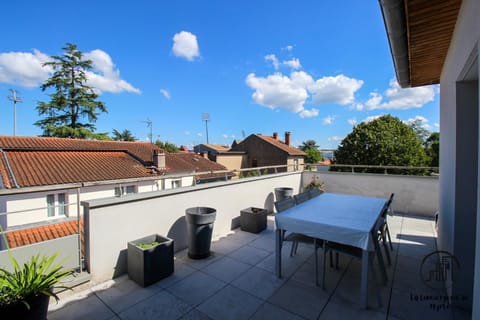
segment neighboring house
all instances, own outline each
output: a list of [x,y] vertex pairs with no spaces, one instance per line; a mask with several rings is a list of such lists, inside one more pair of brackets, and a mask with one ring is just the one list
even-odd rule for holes
[[246,158],[246,152],[242,151],[232,151],[229,146],[218,144],[201,144],[194,147],[194,152],[207,156],[209,160],[214,161],[224,166],[230,170],[238,170],[247,167]]
[[209,159],[213,161],[217,161],[217,155],[222,153],[226,153],[230,150],[230,146],[221,144],[200,144],[195,146],[194,147],[194,152],[200,154],[207,154],[208,158]]
[[[178,155],[165,152],[154,144],[143,142],[100,141],[36,137],[20,137],[0,136],[0,223],[4,228],[46,221],[53,222],[77,215],[77,205],[80,201],[174,188],[194,185],[198,181],[206,181],[219,178],[212,174],[204,174],[198,177],[195,172],[198,166]],[[226,170],[223,166],[202,158],[203,168],[207,168],[206,161],[216,170]]]
[[[168,155],[176,160],[171,163],[172,168],[178,167],[179,170],[186,167],[192,168],[196,174],[195,177],[195,184],[208,183],[206,182],[224,181],[231,178],[235,175],[224,166],[195,153],[187,152],[189,153],[173,153]],[[217,171],[224,171],[222,172],[215,172]]]
[[230,150],[230,152],[245,152],[245,157],[242,168],[259,167],[281,165],[288,165],[288,171],[303,170],[304,158],[306,154],[302,151],[290,145],[291,136],[290,132],[285,132],[285,141],[279,140],[277,132],[272,135],[274,136],[267,136],[259,134],[253,134],[241,141],[234,144]]
[[[447,259],[439,262],[436,270],[443,270],[440,274],[446,281],[447,296],[454,306],[467,310],[457,314],[463,318],[480,319],[480,163],[479,159],[480,105],[479,67],[480,45],[480,0],[454,0],[448,1],[406,0],[402,1],[382,0],[380,2],[398,82],[402,88],[415,87],[432,84],[440,84],[440,178],[438,228],[437,246]],[[448,260],[446,252],[456,258]],[[451,306],[445,303],[449,310]]]

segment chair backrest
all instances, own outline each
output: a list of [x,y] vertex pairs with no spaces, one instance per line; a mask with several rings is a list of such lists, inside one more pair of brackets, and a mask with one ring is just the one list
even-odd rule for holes
[[287,198],[277,201],[274,204],[277,212],[281,212],[287,210],[287,209],[292,207],[295,206],[295,202],[294,198],[290,197],[287,197]]
[[386,216],[388,212],[389,206],[389,201],[386,201],[384,205],[381,210],[380,216],[384,219],[386,219]]
[[393,213],[392,204],[394,196],[394,193],[392,193],[388,201],[387,202],[387,213],[390,213],[388,214],[393,215],[394,211]]
[[306,201],[310,199],[310,195],[308,191],[304,192],[303,192],[296,195],[294,197],[295,202],[297,205]]
[[313,198],[320,195],[324,193],[325,192],[317,188],[313,188],[308,191],[310,195],[310,198]]

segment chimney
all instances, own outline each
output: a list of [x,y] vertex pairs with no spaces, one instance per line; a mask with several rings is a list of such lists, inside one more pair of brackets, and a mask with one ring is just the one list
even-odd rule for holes
[[273,138],[276,140],[278,140],[278,133],[276,132],[273,133]]
[[166,159],[165,154],[164,152],[160,153],[159,150],[154,150],[153,159],[153,165],[156,167],[161,169],[166,168]]
[[285,143],[286,145],[290,146],[290,137],[291,133],[288,131],[286,132],[285,133]]

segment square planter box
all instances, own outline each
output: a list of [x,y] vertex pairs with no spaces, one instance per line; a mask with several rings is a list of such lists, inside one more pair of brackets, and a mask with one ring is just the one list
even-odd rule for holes
[[240,222],[241,230],[253,233],[258,233],[266,229],[267,221],[267,217],[268,211],[265,209],[250,207],[245,209],[241,210],[240,218]]
[[[128,242],[128,253],[127,257],[128,261],[128,273],[129,277],[142,286],[145,287],[154,283],[170,275],[174,272],[174,242],[172,239],[155,234],[143,238]],[[137,245],[142,244],[149,244],[155,242],[159,244],[143,249]]]

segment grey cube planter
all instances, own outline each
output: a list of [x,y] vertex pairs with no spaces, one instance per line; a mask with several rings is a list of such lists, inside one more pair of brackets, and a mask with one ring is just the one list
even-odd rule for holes
[[258,233],[266,229],[267,223],[267,216],[268,212],[266,209],[250,207],[240,211],[240,222],[241,230],[253,233]]
[[[148,286],[170,275],[174,272],[174,242],[172,239],[156,234],[154,234],[143,238],[128,242],[128,276],[140,285],[144,287]],[[153,242],[158,242],[159,244],[149,248],[143,249],[137,246],[140,244],[152,243]]]

